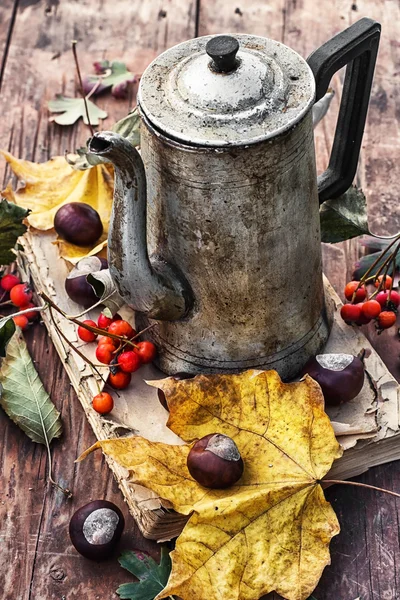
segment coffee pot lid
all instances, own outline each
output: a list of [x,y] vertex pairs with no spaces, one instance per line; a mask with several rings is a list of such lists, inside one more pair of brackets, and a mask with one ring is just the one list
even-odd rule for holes
[[246,145],[269,139],[290,129],[306,114],[314,102],[315,92],[315,81],[308,63],[297,53],[281,43],[265,38],[244,34],[232,35],[205,36],[184,42],[162,53],[146,69],[141,79],[138,95],[138,103],[145,116],[162,134],[189,145],[212,146]]

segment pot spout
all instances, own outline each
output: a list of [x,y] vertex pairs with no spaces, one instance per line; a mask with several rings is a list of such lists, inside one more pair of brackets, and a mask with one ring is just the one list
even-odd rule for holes
[[163,262],[150,262],[147,249],[146,222],[146,178],[143,162],[138,152],[124,137],[112,132],[98,132],[90,139],[88,145],[90,152],[111,162],[115,168],[114,198],[108,238],[108,255],[111,275],[121,296],[136,310],[146,314],[149,318],[172,321],[182,318],[192,306],[192,296],[189,286],[181,274],[172,266]]

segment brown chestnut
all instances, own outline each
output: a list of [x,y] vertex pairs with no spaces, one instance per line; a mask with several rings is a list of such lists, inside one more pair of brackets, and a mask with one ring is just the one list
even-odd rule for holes
[[333,406],[348,402],[357,396],[360,392],[363,386],[364,380],[364,367],[362,362],[358,357],[347,354],[321,354],[310,359],[304,368],[303,374],[309,374],[321,387],[326,404]]
[[108,268],[108,264],[107,259],[95,257],[87,257],[78,262],[78,263],[70,272],[65,281],[65,289],[69,297],[75,302],[87,308],[99,301],[91,285],[87,282],[86,277],[89,273],[96,272]]
[[59,208],[55,215],[54,222],[54,227],[58,235],[66,241],[79,246],[91,246],[99,239],[103,232],[103,225],[97,211],[88,204],[81,202],[71,202],[63,205]]
[[120,538],[124,528],[124,518],[119,508],[111,502],[104,500],[97,500],[84,505],[75,512],[70,521],[69,528],[69,533],[71,541],[78,552],[85,557],[94,560],[102,560],[108,558],[112,553],[116,545]]
[[243,473],[244,465],[238,449],[234,441],[226,435],[215,433],[203,437],[194,444],[189,453],[187,460],[188,469],[192,477],[202,486],[214,489],[224,489],[233,485],[239,480]]

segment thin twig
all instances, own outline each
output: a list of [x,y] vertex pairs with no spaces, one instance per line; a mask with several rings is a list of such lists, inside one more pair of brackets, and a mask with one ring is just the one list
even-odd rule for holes
[[[81,327],[98,335],[109,337],[135,347],[134,343],[126,338],[115,334],[112,334],[105,330],[85,324],[77,319],[69,316],[62,310],[43,292],[39,292],[39,295],[55,310],[65,318]],[[139,332],[133,339],[139,336],[143,332]]]
[[[364,275],[360,280],[358,285],[352,296],[352,302],[354,302],[356,293],[361,286],[368,280],[368,276],[374,268],[383,258],[387,252],[396,242],[400,238],[397,236],[380,254],[377,258],[369,268]],[[389,258],[387,258],[383,264],[380,268],[378,272],[379,274]],[[389,259],[391,258],[392,254],[391,252]],[[375,275],[374,277],[376,277],[376,273]]]
[[94,369],[99,378],[106,384],[106,381],[96,367],[84,354],[80,352],[66,336],[59,327],[55,320],[52,312],[52,308],[50,306],[49,311],[51,319],[58,333],[64,340],[72,350]]
[[326,480],[324,479],[320,482],[324,483],[335,484],[341,484],[350,485],[358,487],[361,487],[378,491],[400,498],[400,494],[395,492],[394,492],[378,487],[367,484],[356,482],[351,481],[333,480]]
[[84,92],[82,79],[79,65],[76,47],[78,41],[74,40],[72,42],[72,50],[76,67],[77,72],[80,86],[80,92],[82,96],[84,102],[87,120],[90,129],[92,137],[95,133],[90,121],[88,106],[86,96]]
[[80,313],[76,315],[66,315],[66,318],[71,319],[76,319],[81,317],[88,313],[90,311],[102,304],[109,299],[115,294],[115,290],[107,296],[98,300],[95,304],[91,305],[91,306]]

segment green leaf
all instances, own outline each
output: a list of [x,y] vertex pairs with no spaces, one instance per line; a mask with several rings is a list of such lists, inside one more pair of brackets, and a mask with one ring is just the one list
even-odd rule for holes
[[127,139],[133,146],[140,146],[140,116],[136,106],[128,115],[116,123],[115,123],[111,130],[119,134],[123,137]]
[[[355,270],[352,276],[358,281],[368,270],[373,264],[383,253],[381,252],[375,252],[370,254],[363,256],[359,259],[355,266]],[[371,272],[369,276],[374,276],[378,272],[380,268],[388,257],[391,251],[382,256],[381,260],[378,261],[375,267]],[[400,270],[400,252],[396,256],[395,262],[396,270]],[[389,275],[393,276],[393,269],[392,264],[389,268],[388,273]]]
[[[81,116],[85,124],[88,125],[88,121],[85,106],[84,98],[68,98],[61,95],[57,95],[55,100],[47,102],[50,112],[57,113],[64,113],[56,117],[52,116],[50,120],[55,122],[60,125],[73,125]],[[108,117],[107,113],[89,100],[86,100],[88,108],[89,117],[91,125],[96,126],[99,124],[99,119],[104,119]]]
[[[137,108],[135,108],[125,117],[113,125],[112,130],[128,140],[133,146],[140,146],[140,117]],[[70,154],[66,153],[65,157],[68,163],[76,170],[85,170],[97,165],[106,163],[108,160],[89,152],[85,146],[77,149],[75,154]]]
[[11,338],[14,334],[16,329],[13,319],[8,317],[3,317],[5,318],[0,319],[0,357],[6,357],[6,349],[7,345]]
[[46,445],[48,449],[52,439],[60,436],[62,429],[60,415],[51,401],[36,371],[19,328],[8,344],[6,357],[3,361],[0,370],[0,385],[1,391],[0,404],[9,417],[25,432],[32,441]]
[[321,242],[334,243],[347,240],[357,236],[369,233],[367,218],[366,198],[362,191],[353,185],[345,194],[336,199],[326,201],[321,206],[320,211],[321,233]]
[[101,83],[93,90],[93,94],[98,94],[111,87],[112,94],[116,97],[125,97],[128,83],[134,83],[136,80],[136,75],[128,70],[125,63],[119,61],[115,61],[111,63],[108,61],[102,61],[99,63],[95,63],[98,73],[97,75],[90,75],[84,79],[84,85],[85,93],[92,90],[95,85],[99,82]]
[[15,255],[12,251],[16,244],[18,237],[22,235],[26,232],[27,228],[22,222],[24,218],[26,218],[30,212],[30,210],[20,207],[13,203],[9,202],[2,198],[0,201],[0,265],[6,265],[15,260]]
[[162,547],[161,552],[161,560],[159,565],[150,557],[142,554],[129,551],[123,553],[119,559],[120,565],[138,578],[140,582],[124,584],[119,587],[116,592],[123,600],[153,600],[166,586],[171,570],[171,560],[167,547]]

